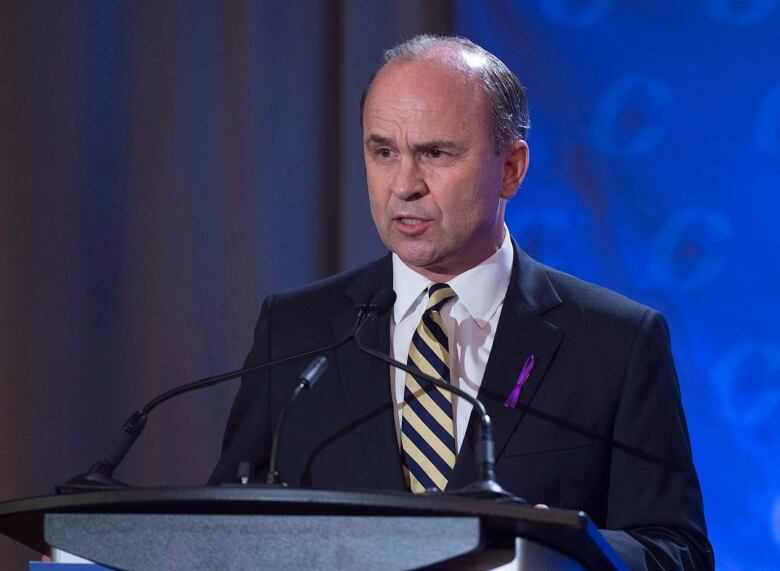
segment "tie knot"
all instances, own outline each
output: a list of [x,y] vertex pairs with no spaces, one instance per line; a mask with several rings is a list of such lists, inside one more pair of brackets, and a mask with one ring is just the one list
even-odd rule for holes
[[454,297],[457,297],[454,291],[447,283],[438,283],[431,285],[428,289],[429,299],[426,310],[431,311],[435,311],[439,312],[445,303]]

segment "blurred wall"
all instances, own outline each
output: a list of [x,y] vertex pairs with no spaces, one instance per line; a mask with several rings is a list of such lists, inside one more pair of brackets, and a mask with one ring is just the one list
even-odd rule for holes
[[[358,112],[360,94],[386,47],[419,31],[451,33],[454,18],[450,2],[188,2],[0,1],[0,499],[52,493],[53,486],[84,470],[96,459],[130,413],[167,387],[241,366],[263,297],[273,291],[302,284],[380,255],[383,251],[370,221],[365,190]],[[136,485],[203,484],[218,456],[221,434],[235,387],[224,386],[169,402],[157,410],[116,476]],[[0,537],[0,560],[5,568],[21,568],[32,553]]]

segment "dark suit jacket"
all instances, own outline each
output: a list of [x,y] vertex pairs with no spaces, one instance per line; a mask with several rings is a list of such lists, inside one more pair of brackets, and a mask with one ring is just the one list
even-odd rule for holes
[[[706,537],[700,489],[694,468],[665,319],[658,313],[619,295],[537,263],[515,246],[515,263],[479,396],[494,422],[498,481],[508,490],[530,502],[586,511],[602,530],[609,541],[633,569],[712,568],[712,552]],[[358,352],[350,343],[328,354],[330,367],[309,393],[302,395],[288,413],[278,459],[281,478],[293,486],[338,489],[406,490],[395,432],[388,367]],[[327,345],[349,333],[356,318],[354,305],[393,283],[390,256],[366,266],[265,300],[247,365]],[[221,458],[209,482],[234,481],[239,461],[250,460],[262,470],[268,463],[272,429],[306,362],[298,362],[244,378],[228,421]],[[475,418],[473,414],[448,489],[458,489],[474,479]],[[504,403],[528,354],[534,354],[536,364],[515,409],[505,408]],[[378,350],[389,354],[389,312],[367,327],[364,340]]]

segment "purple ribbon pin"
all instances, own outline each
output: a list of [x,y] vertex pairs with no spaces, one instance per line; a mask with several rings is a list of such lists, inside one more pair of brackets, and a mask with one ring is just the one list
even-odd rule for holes
[[532,353],[525,361],[517,379],[515,386],[505,401],[504,407],[515,408],[519,399],[522,387],[529,377],[535,365],[535,359]]

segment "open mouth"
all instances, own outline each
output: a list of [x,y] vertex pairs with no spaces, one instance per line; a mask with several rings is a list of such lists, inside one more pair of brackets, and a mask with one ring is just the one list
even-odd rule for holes
[[400,232],[409,236],[421,234],[425,231],[432,221],[425,219],[409,216],[400,216],[393,219],[393,226]]

